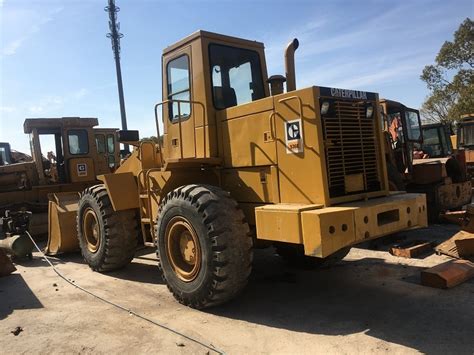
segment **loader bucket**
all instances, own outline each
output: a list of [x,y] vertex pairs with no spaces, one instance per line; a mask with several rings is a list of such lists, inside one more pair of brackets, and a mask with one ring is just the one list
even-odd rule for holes
[[45,251],[47,255],[54,255],[69,252],[79,251],[76,224],[76,216],[80,194],[77,192],[66,192],[64,193],[59,193],[49,194],[48,219],[48,243]]

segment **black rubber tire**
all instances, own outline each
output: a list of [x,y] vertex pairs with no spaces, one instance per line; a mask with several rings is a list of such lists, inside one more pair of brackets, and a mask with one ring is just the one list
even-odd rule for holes
[[343,248],[336,252],[324,258],[320,258],[309,256],[304,255],[304,247],[301,245],[281,244],[277,244],[275,247],[277,254],[281,257],[291,266],[299,268],[306,269],[328,268],[334,265],[338,262],[342,260],[350,251],[351,247]]
[[[78,206],[77,219],[77,230],[80,248],[83,257],[87,263],[94,271],[105,272],[119,269],[129,264],[134,256],[137,243],[138,228],[135,210],[114,211],[111,202],[104,185],[100,184],[86,189],[81,195]],[[100,233],[99,232],[100,243],[97,251],[91,252],[88,248],[83,232],[83,220],[85,209],[91,208],[96,214],[98,221]]]
[[396,167],[389,161],[387,163],[387,171],[389,183],[389,190],[392,191],[405,191],[406,189],[403,181],[402,176],[398,171]]
[[[229,193],[215,186],[194,184],[180,187],[170,192],[161,204],[156,225],[158,265],[162,273],[163,279],[174,296],[180,303],[198,309],[202,309],[221,304],[235,297],[246,285],[251,271],[253,255],[252,235],[243,213],[239,208],[237,202],[231,198]],[[194,280],[184,281],[178,277],[169,260],[166,252],[167,248],[165,234],[167,226],[171,219],[177,216],[184,217],[189,221],[197,236],[202,255],[200,268]]]

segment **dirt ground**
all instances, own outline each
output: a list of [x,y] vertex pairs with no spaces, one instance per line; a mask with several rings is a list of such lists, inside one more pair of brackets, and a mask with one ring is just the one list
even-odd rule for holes
[[[161,281],[151,249],[138,251],[133,263],[123,270],[107,274],[93,273],[77,254],[53,259],[54,264],[67,278],[101,296],[175,330],[209,344],[228,354],[291,353],[391,353],[474,354],[474,279],[450,290],[440,290],[419,285],[420,270],[440,263],[450,258],[433,254],[416,259],[396,258],[386,252],[390,239],[353,248],[345,259],[332,268],[309,271],[290,268],[270,248],[256,253],[254,268],[249,285],[238,299],[223,306],[205,311],[197,311],[178,304]],[[70,285],[58,277],[36,253],[33,261],[24,261],[14,274],[0,279],[0,353],[8,354],[25,353],[180,353],[213,354],[208,348],[101,301]],[[422,230],[408,232],[398,236],[414,239],[444,240],[456,232],[458,227],[450,225],[438,225]],[[16,336],[10,332],[17,327],[24,329]]]

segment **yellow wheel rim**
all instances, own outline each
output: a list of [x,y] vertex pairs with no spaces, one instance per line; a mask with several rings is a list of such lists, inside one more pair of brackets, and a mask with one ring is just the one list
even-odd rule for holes
[[83,234],[85,238],[87,245],[88,250],[92,253],[94,253],[99,249],[100,245],[100,227],[98,221],[97,216],[94,210],[90,207],[85,210],[83,220]]
[[167,226],[165,235],[166,241],[166,250],[168,259],[172,267],[176,274],[182,281],[189,282],[193,281],[197,276],[201,267],[202,255],[198,238],[196,233],[190,223],[184,217],[178,216],[171,219]]

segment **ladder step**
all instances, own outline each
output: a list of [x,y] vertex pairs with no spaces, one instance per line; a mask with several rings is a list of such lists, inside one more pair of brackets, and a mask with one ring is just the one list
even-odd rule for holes
[[153,242],[144,242],[144,245],[150,247],[155,247],[155,243]]
[[141,218],[141,222],[143,223],[147,223],[150,224],[151,223],[151,219],[149,218]]
[[148,199],[148,194],[140,194],[139,197],[143,199]]

